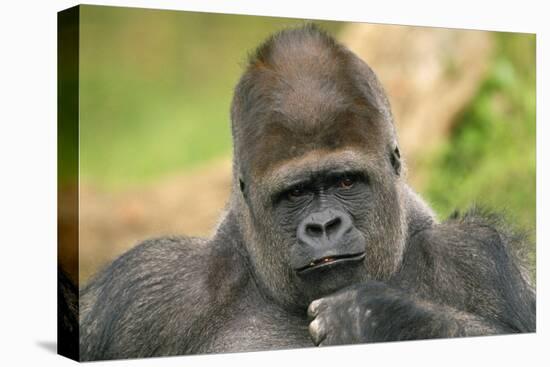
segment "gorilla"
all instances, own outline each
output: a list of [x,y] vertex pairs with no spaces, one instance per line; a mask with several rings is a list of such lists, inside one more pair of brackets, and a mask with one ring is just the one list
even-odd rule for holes
[[212,238],[164,237],[143,242],[101,270],[80,293],[80,360],[97,360],[204,353],[284,349],[342,344],[535,332],[536,323],[535,292],[517,250],[524,242],[514,234],[494,215],[476,209],[439,223],[431,209],[407,184],[389,102],[376,76],[366,63],[313,24],[280,31],[256,49],[235,89],[231,109],[232,134],[234,146],[232,191],[227,208]]

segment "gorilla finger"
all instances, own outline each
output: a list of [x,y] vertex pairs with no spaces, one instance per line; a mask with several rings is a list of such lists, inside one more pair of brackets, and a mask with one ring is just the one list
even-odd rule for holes
[[315,345],[319,345],[326,337],[326,332],[325,328],[322,327],[321,322],[319,319],[314,319],[309,325],[309,332],[312,340]]
[[318,299],[311,302],[307,310],[308,317],[311,319],[315,318],[319,313],[319,312],[322,308],[322,303],[323,305],[322,299]]

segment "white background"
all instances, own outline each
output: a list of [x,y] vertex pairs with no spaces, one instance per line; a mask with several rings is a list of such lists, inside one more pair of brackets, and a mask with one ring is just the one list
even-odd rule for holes
[[[71,1],[12,1],[3,2],[0,6],[0,221],[2,251],[0,255],[0,364],[4,366],[29,365],[67,365],[75,363],[54,354],[56,335],[56,12],[78,3]],[[537,335],[527,335],[397,343],[274,352],[163,358],[104,363],[117,366],[214,365],[342,365],[408,364],[428,366],[483,365],[505,365],[534,366],[549,362],[548,250],[544,246],[549,242],[547,195],[542,192],[549,186],[547,171],[548,147],[548,96],[550,57],[549,10],[545,9],[545,1],[518,1],[508,4],[503,1],[343,1],[245,1],[98,1],[97,4],[310,18],[513,31],[537,33],[537,240],[537,293],[538,309]]]

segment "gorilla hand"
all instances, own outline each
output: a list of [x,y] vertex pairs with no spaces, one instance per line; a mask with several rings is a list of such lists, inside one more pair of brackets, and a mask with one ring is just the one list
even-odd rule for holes
[[381,282],[370,281],[366,283],[354,285],[329,296],[313,301],[308,308],[308,315],[312,320],[309,326],[310,335],[315,345],[333,345],[384,341],[408,339],[406,335],[415,335],[414,330],[421,318],[423,321],[430,311],[419,306],[403,292],[392,288]]

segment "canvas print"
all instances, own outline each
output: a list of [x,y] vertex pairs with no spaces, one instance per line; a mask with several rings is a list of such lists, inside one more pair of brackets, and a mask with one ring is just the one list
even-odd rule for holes
[[321,347],[339,345],[536,332],[535,251],[535,35],[498,32],[96,6],[85,5],[68,9],[58,14],[58,353],[82,361]]

